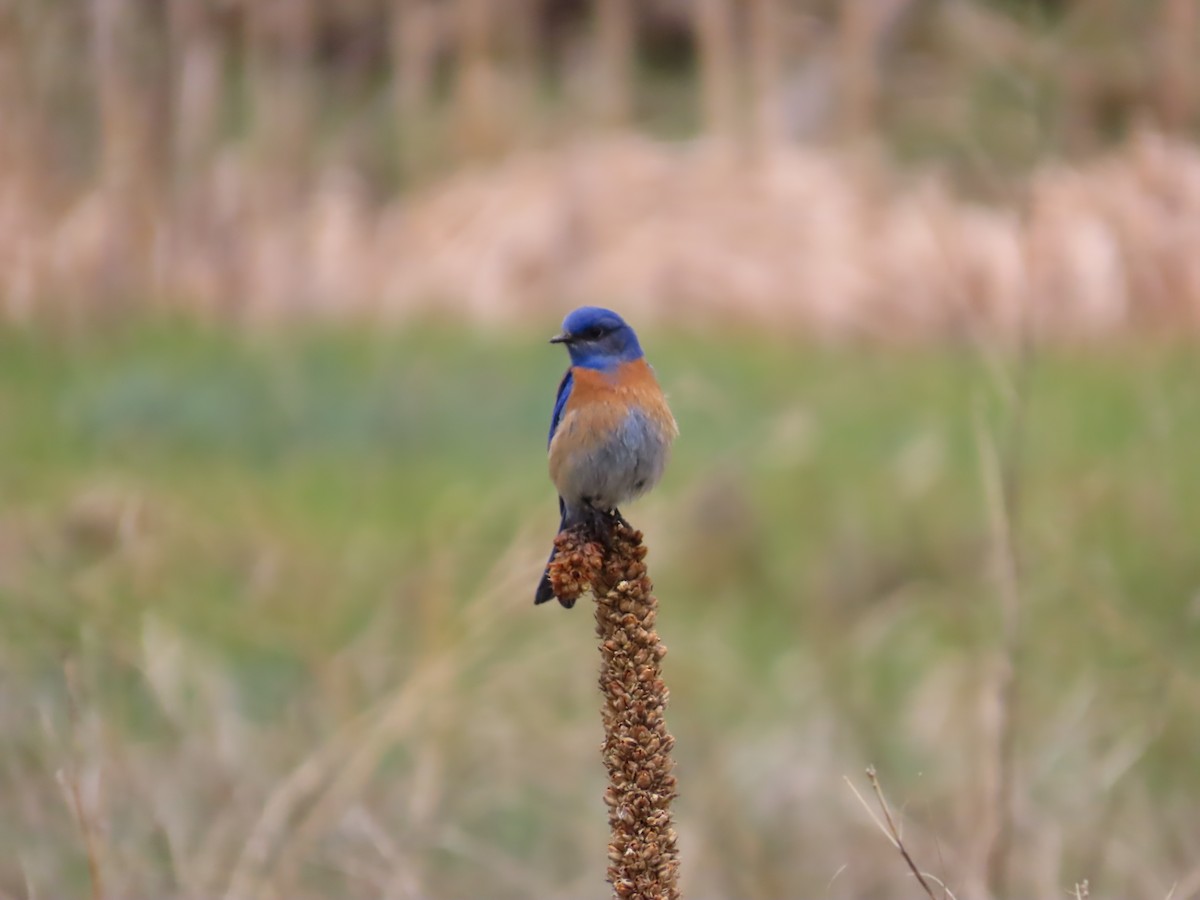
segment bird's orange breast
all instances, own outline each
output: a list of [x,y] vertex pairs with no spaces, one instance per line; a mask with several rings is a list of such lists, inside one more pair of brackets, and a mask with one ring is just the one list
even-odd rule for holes
[[643,358],[632,362],[622,364],[610,373],[581,367],[573,367],[571,392],[563,411],[563,415],[549,449],[550,473],[553,481],[559,485],[565,467],[570,466],[572,460],[585,456],[619,429],[631,411],[638,410],[661,431],[664,442],[668,444],[678,433],[677,425],[651,367]]
[[651,368],[644,358],[635,361],[621,364],[611,373],[577,367],[572,369],[573,382],[571,392],[564,409],[564,417],[586,410],[588,419],[594,421],[594,427],[615,426],[631,407],[638,408],[672,436],[677,433],[677,426]]

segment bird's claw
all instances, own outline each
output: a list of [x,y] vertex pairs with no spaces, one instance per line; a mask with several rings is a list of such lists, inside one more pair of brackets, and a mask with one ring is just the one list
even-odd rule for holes
[[616,508],[606,510],[595,506],[587,506],[588,511],[584,526],[591,537],[604,546],[607,551],[611,551],[613,547],[614,530],[618,525],[630,528],[629,523],[624,519]]
[[633,529],[631,525],[623,516],[618,508],[614,508],[608,512],[609,525],[619,525],[627,529],[632,531]]

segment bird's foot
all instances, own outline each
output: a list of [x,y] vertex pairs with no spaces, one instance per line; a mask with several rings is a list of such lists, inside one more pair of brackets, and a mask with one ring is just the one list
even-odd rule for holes
[[587,527],[593,538],[603,545],[606,551],[611,551],[613,546],[612,523],[608,512],[596,507],[589,507],[589,513]]
[[580,520],[579,524],[590,540],[600,543],[607,551],[613,550],[613,530],[618,523],[625,524],[618,511],[614,509],[607,509],[595,505],[589,498],[585,498],[584,513]]
[[633,526],[624,518],[619,509],[614,508],[608,512],[608,518],[611,525],[619,525],[631,531],[633,530]]
[[597,506],[591,498],[584,498],[583,513],[575,522],[590,539],[602,545],[606,551],[611,551],[613,547],[615,529],[621,527],[632,532],[633,528],[616,507],[608,508]]

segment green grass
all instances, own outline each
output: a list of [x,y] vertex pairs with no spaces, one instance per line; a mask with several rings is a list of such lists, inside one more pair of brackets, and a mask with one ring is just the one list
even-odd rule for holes
[[[169,325],[142,325],[85,338],[11,331],[0,334],[0,840],[0,896],[86,896],[85,842],[54,773],[80,781],[111,897],[223,896],[235,883],[255,896],[603,897],[604,844],[590,612],[532,608],[532,592],[556,519],[545,467],[545,429],[563,358],[531,334],[302,332],[247,337]],[[907,834],[922,865],[961,887],[978,825],[989,677],[1000,621],[978,441],[982,429],[1006,447],[1015,416],[997,371],[969,350],[824,349],[739,335],[725,341],[645,335],[683,431],[663,487],[626,514],[646,531],[662,612],[681,791],[678,807],[690,897],[908,896],[907,874],[840,780],[872,761],[911,824]],[[1028,370],[1016,479],[1023,616],[1017,732],[1019,815],[1012,896],[1049,896],[1085,877],[1104,896],[1162,896],[1189,872],[1200,835],[1200,551],[1200,361],[1191,348],[1143,347],[1038,354]],[[288,808],[258,856],[242,854],[270,797]],[[310,786],[288,789],[285,779],[307,758],[321,773]],[[77,671],[72,713],[63,663]]]

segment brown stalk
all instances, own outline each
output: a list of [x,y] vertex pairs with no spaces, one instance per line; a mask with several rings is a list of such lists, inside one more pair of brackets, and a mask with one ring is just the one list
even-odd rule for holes
[[203,172],[219,142],[226,48],[219,31],[219,18],[213,5],[202,0],[171,0],[168,6],[172,100],[172,123],[174,132],[171,136],[174,168],[182,175],[193,176]]
[[1162,0],[1159,16],[1158,80],[1156,101],[1160,121],[1165,130],[1175,133],[1185,133],[1194,116],[1196,95],[1194,74],[1196,54],[1200,46],[1196,39],[1197,26],[1200,16],[1195,0]]
[[268,184],[274,201],[292,203],[301,192],[313,162],[310,137],[315,124],[313,64],[318,42],[318,6],[311,0],[291,0],[287,3],[275,2],[250,3],[246,7],[245,30],[248,79],[259,166],[255,179]]
[[88,287],[114,304],[126,302],[127,296],[150,292],[155,230],[162,214],[161,195],[168,162],[160,135],[166,128],[167,97],[163,45],[165,17],[157,4],[138,4],[128,0],[92,0],[87,4],[91,60],[91,70],[99,131],[101,192],[94,196],[111,224],[96,238],[101,249]]
[[841,125],[843,136],[850,139],[862,138],[872,130],[877,100],[878,82],[874,56],[874,38],[878,25],[876,3],[854,0],[842,4],[839,22],[839,69],[842,115]]
[[595,7],[597,44],[600,72],[597,81],[599,114],[604,125],[612,127],[627,125],[632,113],[635,53],[635,8],[632,0],[603,0]]
[[495,112],[496,92],[493,44],[497,22],[497,15],[487,0],[456,0],[458,52],[457,81],[455,92],[455,103],[459,149],[467,159],[485,155],[494,150],[497,140]]
[[781,94],[782,67],[780,27],[782,10],[780,0],[753,0],[747,6],[749,54],[748,64],[753,100],[753,114],[754,118],[753,137],[758,154],[767,154],[780,142],[782,135],[781,111],[779,99]]
[[423,143],[419,138],[430,126],[436,98],[436,70],[444,16],[439,7],[428,0],[394,0],[391,9],[389,44],[394,84],[393,91],[398,132],[398,147],[406,175],[411,174],[419,165]]
[[726,139],[733,137],[736,129],[737,103],[736,49],[732,11],[729,0],[698,0],[694,7],[696,41],[699,49],[700,77],[705,130],[711,135]]
[[667,731],[664,712],[668,694],[660,669],[666,650],[655,629],[657,602],[643,561],[646,554],[641,532],[617,523],[605,543],[579,529],[560,534],[556,541],[557,554],[549,570],[558,597],[571,600],[590,588],[596,599],[596,624],[602,662],[599,683],[603,696],[602,715],[605,737],[602,750],[610,781],[605,793],[611,831],[608,874],[614,897],[623,900],[679,900],[679,855],[669,807],[677,792],[671,755],[674,739]]

